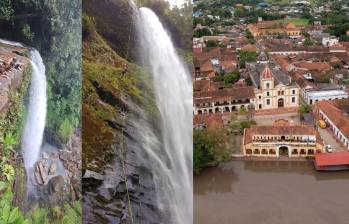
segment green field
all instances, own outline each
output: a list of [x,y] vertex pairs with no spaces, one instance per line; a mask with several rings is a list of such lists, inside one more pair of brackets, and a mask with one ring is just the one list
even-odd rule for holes
[[289,19],[285,19],[279,20],[280,22],[285,23],[292,23],[297,26],[305,26],[309,25],[309,21],[308,19],[298,18],[293,18]]

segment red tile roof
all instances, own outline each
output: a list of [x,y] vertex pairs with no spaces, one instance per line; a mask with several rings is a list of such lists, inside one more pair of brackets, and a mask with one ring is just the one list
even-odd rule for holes
[[235,87],[231,88],[225,88],[220,90],[207,92],[194,92],[194,103],[197,104],[205,103],[220,102],[236,100],[243,100],[250,99],[254,98],[254,87]]
[[262,79],[268,79],[273,77],[272,73],[268,65],[266,65],[266,66],[261,74]]
[[207,126],[205,127],[211,129],[223,128],[224,124],[222,119],[222,115],[220,114],[202,114],[198,115],[194,115],[193,121],[193,125],[196,126],[203,125]]
[[343,134],[348,138],[349,136],[349,118],[347,114],[349,110],[349,99],[340,99],[342,100],[322,101],[318,102],[315,104],[314,111],[317,112],[320,110],[324,112],[326,115]]
[[322,166],[341,165],[349,165],[349,152],[334,152],[332,153],[320,153],[315,155],[315,161],[317,166]]

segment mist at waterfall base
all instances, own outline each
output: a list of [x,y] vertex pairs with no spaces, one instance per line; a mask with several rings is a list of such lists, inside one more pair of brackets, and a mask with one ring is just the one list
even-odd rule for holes
[[[160,112],[161,118],[161,139],[157,140],[151,135],[144,135],[144,147],[149,157],[147,162],[153,174],[157,193],[157,198],[160,209],[170,217],[169,223],[181,224],[192,223],[193,217],[193,203],[192,150],[193,146],[192,137],[192,85],[189,73],[184,64],[178,56],[170,37],[154,12],[147,8],[140,8],[136,16],[137,22],[136,26],[139,40],[140,52],[140,58],[145,69],[148,69],[152,76],[157,106]],[[156,147],[157,141],[162,142],[161,147]]]

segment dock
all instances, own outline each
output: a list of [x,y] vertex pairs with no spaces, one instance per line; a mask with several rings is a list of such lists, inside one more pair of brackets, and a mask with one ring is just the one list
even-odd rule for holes
[[341,151],[343,152],[324,153],[316,154],[314,160],[314,165],[317,171],[334,171],[345,170],[349,170],[349,152],[347,151]]

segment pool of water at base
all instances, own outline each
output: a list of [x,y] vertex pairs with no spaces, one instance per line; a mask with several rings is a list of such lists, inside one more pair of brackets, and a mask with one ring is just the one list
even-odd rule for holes
[[308,161],[301,162],[293,161],[232,161],[221,165],[203,170],[201,174],[194,178],[194,224],[201,224],[321,224],[349,224],[349,171],[327,172],[319,172],[315,170],[312,163]]

